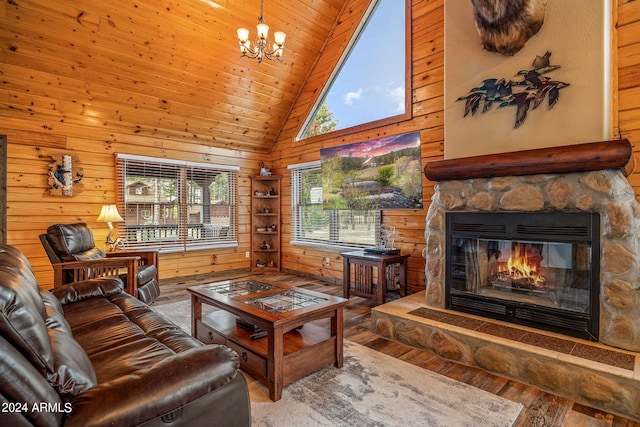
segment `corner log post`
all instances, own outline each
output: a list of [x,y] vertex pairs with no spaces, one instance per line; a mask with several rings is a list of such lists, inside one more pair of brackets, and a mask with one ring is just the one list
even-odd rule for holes
[[607,169],[621,169],[626,177],[632,173],[635,165],[631,144],[628,139],[606,141],[528,150],[463,158],[432,161],[427,163],[424,168],[424,175],[431,181],[461,180],[466,179],[524,175],[580,172]]

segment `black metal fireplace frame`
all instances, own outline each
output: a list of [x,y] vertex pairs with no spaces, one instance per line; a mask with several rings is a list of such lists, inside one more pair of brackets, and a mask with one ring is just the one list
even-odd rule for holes
[[[573,212],[467,212],[446,212],[446,249],[445,308],[545,330],[598,342],[599,333],[600,277],[600,217],[599,213]],[[483,296],[455,290],[451,288],[452,276],[452,238],[474,238],[572,243],[588,242],[591,247],[591,259],[589,313],[578,313],[563,309]]]

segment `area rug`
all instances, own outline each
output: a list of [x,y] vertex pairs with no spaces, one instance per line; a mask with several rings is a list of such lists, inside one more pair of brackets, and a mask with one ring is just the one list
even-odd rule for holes
[[[188,333],[191,333],[191,304],[190,299],[185,299],[183,300],[176,301],[169,303],[163,303],[159,304],[157,303],[151,306],[151,308],[167,317]],[[203,305],[203,315],[205,310],[212,309],[212,307],[207,305]]]
[[[344,344],[344,364],[341,370],[329,365],[285,387],[282,399],[276,402],[269,401],[267,389],[246,375],[250,388],[252,419],[252,425],[256,427],[343,426],[421,426],[446,427],[463,426],[467,427],[484,426],[507,427],[513,425],[523,408],[521,404],[510,401],[477,388],[424,369],[353,342],[346,340]],[[186,331],[190,331],[190,319],[189,300],[154,306],[156,310],[166,315]]]

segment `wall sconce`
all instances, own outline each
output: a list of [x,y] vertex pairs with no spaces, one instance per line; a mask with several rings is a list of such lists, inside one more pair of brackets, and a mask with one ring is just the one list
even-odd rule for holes
[[112,251],[117,246],[121,239],[117,237],[117,232],[113,226],[112,222],[124,222],[124,220],[119,213],[115,204],[109,205],[103,205],[100,213],[96,221],[99,222],[106,222],[108,225],[110,230],[107,236],[105,244],[105,248],[110,246]]

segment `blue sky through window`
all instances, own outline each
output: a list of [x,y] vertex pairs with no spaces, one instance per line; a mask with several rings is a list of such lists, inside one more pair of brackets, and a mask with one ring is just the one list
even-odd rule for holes
[[405,2],[400,0],[380,0],[368,22],[327,92],[325,99],[329,109],[338,123],[337,130],[405,113],[405,101],[406,91],[405,72],[406,68],[405,55]]

